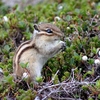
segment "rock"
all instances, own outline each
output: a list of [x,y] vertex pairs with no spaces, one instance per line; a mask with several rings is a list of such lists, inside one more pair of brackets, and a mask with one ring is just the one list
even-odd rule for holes
[[3,3],[8,6],[12,7],[16,5],[17,3],[18,5],[20,10],[23,10],[26,6],[31,5],[35,5],[39,3],[39,2],[43,2],[45,0],[2,0]]

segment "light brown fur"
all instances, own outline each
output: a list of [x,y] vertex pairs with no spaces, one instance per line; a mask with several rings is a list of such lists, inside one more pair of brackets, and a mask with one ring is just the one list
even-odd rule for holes
[[[52,57],[63,49],[65,48],[65,42],[64,42],[60,40],[60,39],[65,36],[64,35],[60,30],[59,28],[52,24],[48,23],[42,23],[44,24],[35,25],[34,27],[35,31],[34,31],[32,40],[30,40],[21,44],[18,48],[16,52],[14,57],[13,62],[14,73],[16,78],[19,77],[21,78],[22,77],[24,72],[28,72],[29,75],[30,73],[30,77],[32,81],[35,81],[36,77],[40,77],[41,75],[41,71],[43,67],[43,66],[47,61],[48,59]],[[28,62],[27,70],[26,70],[20,66],[20,63],[26,63]]]

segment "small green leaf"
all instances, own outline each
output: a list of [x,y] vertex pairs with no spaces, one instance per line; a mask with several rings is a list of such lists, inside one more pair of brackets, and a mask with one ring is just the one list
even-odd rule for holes
[[94,48],[93,46],[92,53],[96,54],[97,50],[95,47]]
[[2,80],[6,83],[14,84],[13,80],[13,76],[9,75],[8,76],[4,76],[4,80]]
[[36,77],[36,81],[39,83],[43,81],[42,76],[38,77]]
[[18,26],[19,26],[20,29],[25,29],[26,27],[26,25],[24,21],[20,21]]
[[72,16],[68,15],[66,17],[67,22],[68,20],[69,22],[72,18]]
[[100,1],[97,5],[97,10],[99,10],[100,12]]
[[93,60],[92,58],[88,60],[89,64],[93,64],[94,62],[94,58]]
[[87,85],[83,85],[82,88],[84,90],[88,90],[88,86]]
[[97,80],[96,82],[96,86],[99,90],[100,88],[100,80]]
[[73,65],[75,61],[74,58],[71,58],[70,60],[70,64]]
[[9,45],[5,45],[3,50],[6,52],[9,52],[10,48]]
[[88,100],[95,100],[91,97],[89,97]]
[[27,68],[29,63],[28,62],[26,63],[20,63],[20,66],[23,68]]
[[67,70],[64,74],[66,77],[67,79],[70,75],[70,74]]
[[98,100],[100,100],[100,94],[98,94]]
[[76,14],[80,14],[80,9],[76,8],[75,11]]

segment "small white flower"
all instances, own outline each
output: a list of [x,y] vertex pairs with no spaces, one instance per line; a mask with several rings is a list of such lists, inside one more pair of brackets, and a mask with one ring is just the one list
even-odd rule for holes
[[58,21],[62,19],[58,16],[57,17],[56,15],[55,20],[59,20]]
[[97,48],[96,54],[97,53],[99,57],[100,55],[100,48]]
[[60,11],[63,7],[64,6],[58,6],[58,8]]
[[82,59],[83,61],[87,61],[88,59],[88,57],[87,56],[83,56]]
[[76,35],[80,34],[76,31],[74,32],[72,33]]
[[96,52],[97,54],[99,50],[100,52],[100,48],[99,49],[98,47]]
[[38,96],[36,96],[34,100],[40,100],[40,97]]
[[100,60],[99,59],[95,59],[94,62],[96,64],[100,65]]
[[95,7],[96,3],[94,1],[93,3],[92,1],[91,6]]
[[0,69],[0,73],[3,73],[3,71],[1,67]]
[[71,29],[69,28],[71,27],[67,27],[67,30]]
[[98,56],[100,56],[100,51],[98,51]]
[[23,78],[27,79],[29,77],[28,73],[24,72],[22,78],[23,80]]
[[4,16],[3,19],[5,22],[8,22],[9,18],[8,20],[7,16]]

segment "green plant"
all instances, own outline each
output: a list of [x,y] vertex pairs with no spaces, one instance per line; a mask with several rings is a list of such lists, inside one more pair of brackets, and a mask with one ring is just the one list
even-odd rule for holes
[[[53,84],[59,84],[59,83],[67,80],[71,81],[69,77],[72,77],[72,69],[75,69],[73,79],[74,79],[80,82],[84,80],[92,81],[93,79],[94,83],[94,84],[80,86],[82,91],[81,94],[77,93],[72,97],[90,100],[100,98],[100,86],[98,78],[97,78],[100,74],[99,70],[96,69],[100,68],[95,63],[95,58],[96,60],[98,56],[97,51],[97,49],[100,48],[100,36],[99,38],[100,23],[99,19],[100,15],[99,13],[100,9],[100,4],[99,0],[80,0],[74,1],[76,0],[60,0],[62,2],[57,3],[58,0],[52,0],[52,2],[44,2],[37,5],[31,6],[30,5],[26,7],[23,11],[19,11],[18,9],[18,5],[17,5],[9,10],[9,8],[2,3],[0,1],[0,68],[3,70],[4,78],[3,82],[0,82],[0,98],[7,100],[6,99],[8,98],[4,97],[10,93],[13,93],[13,97],[17,98],[19,100],[30,100],[34,99],[38,92],[33,90],[33,85],[32,83],[28,84],[29,86],[30,87],[26,88],[27,84],[16,83],[11,75],[13,71],[12,65],[14,52],[17,46],[23,41],[29,40],[32,37],[35,23],[48,22],[50,22],[56,24],[62,31],[65,35],[66,49],[64,52],[62,52],[51,59],[44,65],[43,72],[43,80],[42,77],[37,77],[36,81],[41,82],[50,82],[54,76]],[[19,64],[22,68],[26,68],[28,67],[28,63],[24,64],[24,63]],[[84,61],[82,58],[83,56],[87,56],[88,59]],[[8,20],[9,21],[4,21],[4,15]],[[88,90],[87,98],[83,95],[87,93],[87,92]],[[59,69],[59,71],[55,77],[55,73],[58,71]],[[94,81],[96,76],[97,81]],[[47,98],[51,99],[51,96]],[[59,20],[56,19],[59,18]],[[59,95],[61,95],[60,92]]]

